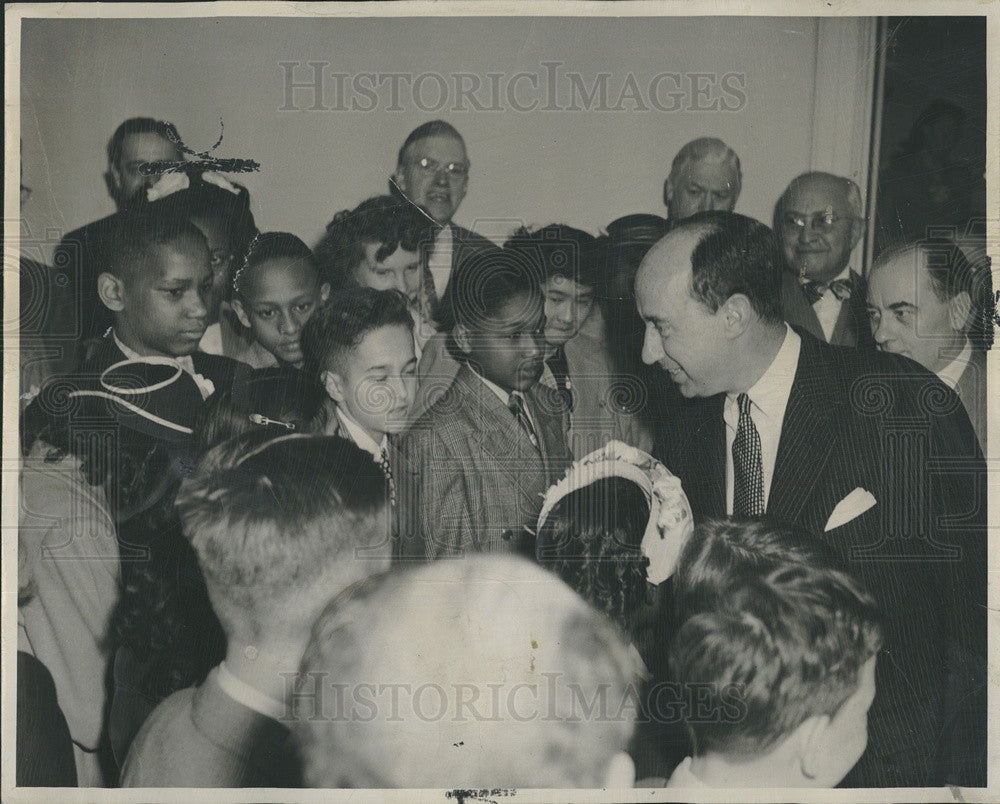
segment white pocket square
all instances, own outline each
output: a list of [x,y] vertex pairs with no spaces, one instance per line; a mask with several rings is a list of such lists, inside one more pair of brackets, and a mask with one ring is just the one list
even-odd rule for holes
[[874,496],[868,491],[858,486],[836,505],[828,520],[824,530],[829,531],[849,522],[874,506],[877,502]]

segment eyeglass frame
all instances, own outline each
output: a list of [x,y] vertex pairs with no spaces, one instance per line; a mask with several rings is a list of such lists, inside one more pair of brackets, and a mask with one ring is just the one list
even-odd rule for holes
[[[429,157],[421,157],[420,159],[408,161],[408,166],[415,166],[428,173],[435,176],[442,170],[450,177],[458,179],[467,179],[471,166],[471,162],[457,162],[453,161],[443,165],[434,160]],[[456,172],[455,168],[462,168],[462,172]]]
[[[781,217],[782,228],[786,230],[793,230],[799,233],[807,227],[807,218],[809,231],[817,231],[824,234],[830,233],[840,221],[848,220],[854,222],[862,219],[854,215],[838,215],[830,211],[810,214],[809,215],[789,213],[783,213]],[[829,218],[829,223],[822,223],[817,226],[817,222]]]

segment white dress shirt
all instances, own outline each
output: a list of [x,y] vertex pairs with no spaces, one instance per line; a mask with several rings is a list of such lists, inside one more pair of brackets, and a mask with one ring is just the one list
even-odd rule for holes
[[953,390],[957,387],[958,382],[972,358],[972,347],[970,341],[966,338],[964,346],[959,355],[940,371],[936,373],[942,381]]
[[378,463],[382,462],[383,452],[387,447],[387,435],[383,434],[381,444],[374,441],[367,432],[337,405],[336,413],[342,429],[346,431],[350,438],[359,448],[369,452]]
[[[750,415],[760,437],[761,446],[765,511],[773,476],[784,416],[798,363],[802,339],[786,324],[786,333],[775,359],[756,383],[746,392],[751,402]],[[724,417],[726,425],[726,478],[727,514],[732,516],[734,500],[734,471],[732,449],[735,440],[739,417],[737,394],[728,394],[724,404]]]
[[447,224],[441,228],[436,235],[433,250],[428,261],[428,265],[434,285],[436,295],[439,300],[442,298],[450,278],[452,268],[453,246],[453,233],[451,224]]
[[[834,331],[843,303],[829,287],[818,300],[812,305],[823,331],[825,339],[829,343]],[[836,277],[832,281],[848,279],[850,275],[850,267],[848,266]]]

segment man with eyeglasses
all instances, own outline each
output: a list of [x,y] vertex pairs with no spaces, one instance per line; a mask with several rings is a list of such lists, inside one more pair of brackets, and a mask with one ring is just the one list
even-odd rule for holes
[[433,282],[436,297],[439,301],[443,296],[449,279],[458,261],[476,253],[497,247],[489,240],[451,221],[466,194],[470,167],[463,138],[453,126],[443,120],[433,120],[419,126],[410,133],[400,149],[396,169],[390,180],[390,188],[421,208],[433,226],[433,242],[423,249]]
[[775,208],[774,227],[785,256],[785,271],[782,278],[781,293],[785,320],[832,344],[874,350],[875,346],[867,320],[864,278],[850,267],[851,256],[864,231],[864,223],[861,193],[857,184],[849,179],[822,172],[809,172],[795,178],[781,196]]
[[[96,281],[109,257],[107,253],[118,217],[113,214],[86,225],[67,234],[56,249],[53,259],[54,268],[69,275],[70,303],[61,313],[66,320],[62,325],[62,329],[75,328],[78,337],[74,349],[76,353],[71,362],[83,357],[86,343],[103,335],[113,324],[110,312],[99,300]],[[144,163],[162,161],[181,161],[185,157],[172,137],[177,138],[176,128],[171,123],[151,118],[139,117],[126,120],[114,131],[107,145],[107,170],[104,177],[108,192],[119,211],[131,209],[145,198],[145,193],[159,179],[158,175],[145,175],[140,168]]]

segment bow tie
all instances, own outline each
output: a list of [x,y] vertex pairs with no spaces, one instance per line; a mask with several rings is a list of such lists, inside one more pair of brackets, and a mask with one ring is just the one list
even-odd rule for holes
[[808,281],[801,284],[802,289],[810,305],[815,304],[824,294],[828,290],[832,291],[838,300],[843,301],[850,299],[854,289],[854,284],[852,279],[849,278],[845,279],[838,279],[828,283],[813,281]]

